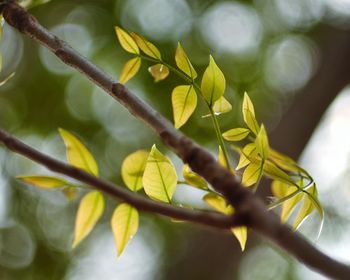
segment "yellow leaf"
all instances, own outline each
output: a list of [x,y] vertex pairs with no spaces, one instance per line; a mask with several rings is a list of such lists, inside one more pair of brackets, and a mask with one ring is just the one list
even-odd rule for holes
[[244,94],[242,110],[244,120],[247,125],[255,135],[257,135],[259,131],[259,127],[257,121],[255,117],[255,112],[253,104],[247,93],[245,92]]
[[162,64],[156,64],[148,68],[149,73],[151,74],[154,79],[155,82],[158,82],[165,79],[169,74],[169,68],[166,66]]
[[230,170],[230,169],[225,158],[224,152],[223,151],[220,145],[219,147],[218,158],[218,162],[224,167],[233,173],[233,170]]
[[244,171],[242,177],[242,184],[247,187],[252,185],[256,183],[260,179],[262,172],[262,164],[260,163],[250,163]]
[[240,141],[244,139],[249,135],[250,131],[249,129],[245,128],[235,128],[227,131],[222,134],[223,138],[228,141]]
[[206,181],[200,176],[191,170],[188,164],[185,164],[182,170],[184,179],[186,183],[192,186],[196,187],[200,189],[206,190],[208,189],[208,185]]
[[264,162],[264,166],[263,168],[264,174],[268,177],[272,179],[281,181],[289,185],[294,185],[296,184],[292,178],[286,173],[280,169],[273,163],[270,161],[268,160]]
[[138,229],[139,221],[139,215],[137,210],[133,207],[126,203],[121,203],[115,210],[112,217],[111,221],[111,225],[115,241],[118,256],[121,255],[125,247],[129,241],[136,233]]
[[75,199],[78,196],[79,192],[77,188],[75,187],[66,187],[62,189],[62,192],[66,199],[70,201]]
[[282,198],[286,196],[287,190],[289,186],[289,185],[286,184],[281,182],[282,181],[274,180],[271,185],[271,191],[273,195],[277,198]]
[[72,165],[96,176],[98,176],[99,173],[97,164],[94,158],[90,152],[82,143],[79,139],[69,132],[59,127],[59,132],[61,136],[64,141],[66,147],[67,157],[68,162]]
[[192,85],[180,85],[173,89],[172,96],[172,103],[175,128],[179,128],[185,124],[194,111],[197,105],[197,96],[195,91]]
[[236,227],[231,229],[232,232],[235,236],[239,242],[242,251],[246,250],[245,249],[245,248],[247,240],[247,227],[243,226],[239,226],[241,227]]
[[210,206],[217,211],[224,214],[228,215],[233,214],[233,210],[232,206],[227,204],[225,199],[221,196],[219,194],[211,193],[207,193],[203,198],[204,201]]
[[42,188],[49,189],[63,187],[69,185],[69,183],[65,180],[60,178],[48,176],[39,176],[33,175],[35,176],[18,176],[17,179],[19,179],[24,182]]
[[130,190],[135,191],[142,189],[142,178],[145,168],[149,152],[145,150],[139,150],[131,154],[126,157],[122,164],[121,171],[122,178],[125,184]]
[[117,26],[116,25],[115,30],[116,34],[121,45],[123,49],[130,53],[139,55],[139,49],[136,43],[132,37],[124,30]]
[[203,75],[201,86],[201,91],[203,96],[207,103],[211,106],[222,96],[223,96],[225,89],[225,78],[222,72],[218,66],[216,64],[212,56],[210,56],[210,60],[209,65],[206,69]]
[[212,108],[215,114],[218,115],[225,113],[226,113],[232,110],[232,105],[226,100],[224,96],[221,96],[214,104]]
[[263,160],[267,159],[269,154],[269,146],[267,134],[265,128],[263,124],[262,124],[258,134],[255,141],[257,150],[258,154],[259,153]]
[[76,218],[75,227],[75,231],[73,244],[73,248],[77,246],[92,230],[103,213],[105,206],[104,199],[101,193],[97,191],[93,191],[85,195],[82,199],[79,206]]
[[144,53],[150,57],[160,60],[161,60],[161,55],[159,51],[155,45],[148,41],[142,36],[134,32],[130,32],[132,37],[135,41],[138,46]]
[[269,152],[270,158],[276,165],[285,170],[288,171],[300,173],[307,173],[305,170],[298,166],[298,165],[294,160],[287,156],[271,148],[270,149],[270,154]]
[[136,57],[127,61],[122,70],[120,75],[119,82],[119,83],[124,84],[133,77],[135,76],[140,68],[141,64],[141,59],[140,57]]
[[253,157],[255,157],[257,154],[256,147],[255,143],[248,143],[240,152],[240,159],[238,164],[236,168],[236,170],[238,170],[246,166],[251,162],[250,158]]
[[193,80],[197,77],[197,74],[189,59],[180,43],[179,42],[176,51],[175,58],[176,64],[180,70],[181,70],[189,77]]
[[143,177],[143,183],[144,189],[147,195],[153,199],[169,203],[171,202],[171,199],[175,191],[177,183],[177,177],[175,169],[171,161],[158,150],[154,144],[148,157]]
[[[299,193],[282,203],[281,222],[284,223],[285,223],[291,214],[293,210],[297,204],[301,199],[303,195],[303,193]],[[285,194],[285,196],[287,196],[298,190],[298,188],[294,186],[289,186]]]

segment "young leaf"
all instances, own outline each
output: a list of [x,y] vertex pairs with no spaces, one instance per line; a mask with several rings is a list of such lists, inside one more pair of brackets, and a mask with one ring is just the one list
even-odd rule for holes
[[103,196],[100,192],[96,191],[92,191],[85,195],[82,199],[79,206],[76,218],[75,227],[75,232],[73,244],[73,248],[77,246],[91,231],[94,227],[104,211],[105,205]]
[[184,179],[186,183],[192,186],[199,188],[199,189],[208,190],[208,185],[206,181],[201,177],[199,175],[192,171],[191,170],[188,164],[185,164],[182,170]]
[[243,226],[239,226],[241,227],[236,227],[231,229],[232,232],[235,236],[239,242],[242,252],[246,249],[245,248],[247,240],[247,227]]
[[264,125],[262,124],[258,134],[255,141],[257,150],[258,154],[259,153],[263,160],[267,159],[269,154],[269,146],[268,139]]
[[263,168],[262,163],[252,163],[254,162],[250,163],[244,171],[242,177],[242,184],[247,187],[252,185],[259,181],[260,176],[261,178],[262,170]]
[[245,92],[244,94],[242,110],[244,120],[247,125],[254,134],[257,135],[259,131],[259,127],[257,121],[255,117],[255,112],[253,104],[249,97],[247,93]]
[[176,64],[180,70],[181,70],[189,77],[193,80],[197,77],[197,74],[190,61],[188,57],[185,52],[180,43],[179,42],[176,51],[175,58]]
[[130,53],[139,55],[139,49],[136,43],[132,37],[124,30],[117,26],[116,25],[115,30],[116,34],[120,43],[120,44],[124,50]]
[[[299,193],[282,203],[281,222],[284,223],[285,223],[291,214],[293,210],[297,204],[301,199],[303,197],[303,193]],[[287,196],[298,190],[298,188],[294,186],[289,186],[286,192],[285,196]]]
[[97,164],[94,158],[88,149],[83,145],[79,139],[69,132],[59,127],[59,132],[61,136],[64,141],[66,148],[67,158],[68,162],[72,165],[96,176],[98,176],[99,173]]
[[140,57],[136,57],[127,61],[122,70],[120,75],[119,82],[119,83],[124,84],[137,74],[138,70],[139,71],[141,64],[141,59]]
[[204,201],[210,206],[219,212],[228,215],[233,214],[233,210],[232,206],[227,204],[225,199],[221,196],[219,194],[211,193],[207,193],[203,198]]
[[274,196],[279,199],[280,199],[286,196],[287,190],[289,186],[289,185],[286,184],[281,182],[282,181],[274,180],[271,184],[271,191]]
[[155,82],[158,82],[165,79],[169,74],[169,68],[166,66],[162,64],[156,64],[148,68],[149,73],[151,74],[154,79]]
[[147,195],[153,199],[169,203],[171,202],[171,199],[175,191],[177,183],[177,177],[175,169],[171,161],[158,150],[154,144],[149,155],[147,161],[143,177],[143,183],[144,189]]
[[251,162],[250,159],[252,157],[258,156],[257,155],[256,147],[255,143],[248,143],[240,152],[240,157],[239,162],[236,168],[236,170],[238,170],[246,166]]
[[65,180],[60,178],[48,176],[39,176],[33,175],[35,176],[18,176],[17,178],[26,183],[28,183],[37,187],[48,189],[63,187],[69,185],[69,183]]
[[273,163],[271,161],[267,160],[268,161],[265,161],[263,169],[264,173],[266,176],[275,180],[278,180],[289,185],[294,185],[296,184],[292,178],[286,173],[280,169]]
[[139,150],[127,156],[124,160],[122,164],[121,171],[122,178],[125,184],[130,190],[135,191],[142,189],[142,180],[143,172],[144,172],[149,152],[145,150]]
[[235,128],[227,131],[222,134],[223,138],[228,141],[240,141],[244,139],[249,135],[250,131],[249,129],[245,128]]
[[212,107],[213,110],[216,115],[220,115],[221,114],[226,113],[232,110],[232,105],[226,100],[224,96],[222,96],[216,101]]
[[180,85],[173,89],[172,96],[172,103],[175,128],[179,128],[185,124],[194,111],[197,105],[197,96],[195,91],[192,85]]
[[219,146],[218,158],[218,162],[224,167],[229,170],[233,173],[233,170],[230,170],[230,168],[227,164],[227,161],[226,161],[224,153],[221,146]]
[[279,167],[287,171],[307,174],[307,172],[305,172],[305,170],[298,166],[298,165],[294,160],[283,154],[275,150],[270,148],[270,152],[269,155],[271,160]]
[[134,32],[130,32],[132,33],[130,34],[135,41],[138,46],[144,53],[150,57],[160,60],[161,60],[161,55],[159,51],[155,45],[148,41],[142,36]]
[[206,69],[203,75],[201,86],[201,91],[206,102],[211,106],[222,96],[223,96],[225,89],[225,78],[222,72],[218,66],[216,64],[212,56],[210,56],[210,60],[209,65]]
[[137,210],[133,207],[126,203],[121,203],[115,210],[112,217],[111,221],[111,225],[115,241],[118,256],[121,255],[125,247],[129,241],[136,233],[138,228],[139,222],[139,215]]

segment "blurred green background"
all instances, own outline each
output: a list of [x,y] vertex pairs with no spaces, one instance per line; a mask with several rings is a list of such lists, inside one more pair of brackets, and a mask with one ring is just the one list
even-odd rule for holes
[[[225,75],[227,82],[226,98],[233,104],[233,111],[218,118],[224,130],[243,124],[240,109],[243,92],[247,91],[255,104],[258,119],[265,123],[271,135],[271,145],[299,160],[318,182],[320,200],[326,211],[324,230],[317,240],[318,217],[314,214],[302,227],[301,232],[325,252],[343,261],[350,261],[349,215],[350,90],[347,86],[350,80],[350,0],[293,0],[218,1],[202,0],[91,0],[77,1],[53,0],[30,10],[45,27],[65,40],[117,80],[123,64],[131,57],[118,45],[114,31],[115,24],[143,35],[158,46],[165,60],[173,64],[176,45],[180,41],[199,73],[202,74],[212,54]],[[0,279],[68,279],[209,279],[326,279],[301,265],[276,247],[250,233],[246,252],[241,253],[238,243],[229,233],[223,234],[211,229],[184,223],[173,223],[169,219],[142,213],[139,231],[130,243],[121,257],[117,259],[109,220],[116,203],[110,199],[102,220],[90,236],[73,252],[71,246],[75,214],[79,200],[69,201],[58,191],[42,191],[20,183],[13,178],[22,174],[51,174],[47,170],[0,147]],[[130,153],[139,148],[149,149],[154,142],[173,159],[180,174],[181,162],[159,142],[152,131],[134,118],[120,105],[81,75],[60,62],[54,55],[4,23],[4,39],[0,43],[0,50],[4,58],[0,81],[13,72],[16,76],[0,88],[0,127],[8,130],[19,138],[46,153],[65,161],[64,145],[58,135],[57,128],[62,127],[79,135],[97,158],[102,177],[122,185],[120,170],[122,160]],[[140,73],[127,84],[129,88],[171,120],[172,116],[170,94],[173,88],[183,82],[175,75],[155,84],[147,71],[148,63],[143,63]],[[202,103],[182,131],[216,154],[217,144],[211,121],[200,117],[208,113]],[[179,186],[175,196],[177,201],[203,207],[201,200],[202,192]],[[269,185],[264,182],[259,195],[268,195]]]

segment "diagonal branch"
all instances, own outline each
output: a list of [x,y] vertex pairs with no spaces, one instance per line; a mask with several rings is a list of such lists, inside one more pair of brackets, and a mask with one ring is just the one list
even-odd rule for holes
[[[246,188],[239,184],[234,176],[227,170],[217,163],[214,157],[207,151],[175,129],[172,124],[151,107],[129,91],[122,85],[115,81],[87,59],[79,54],[66,43],[48,31],[37,22],[35,18],[30,15],[12,0],[7,0],[0,8],[6,21],[20,31],[48,48],[66,64],[76,69],[114,98],[125,106],[132,114],[154,130],[166,145],[172,149],[184,162],[189,164],[191,169],[203,177],[234,206],[237,214],[244,223],[285,250],[305,264],[327,276],[338,279],[347,279],[350,274],[350,267],[335,260],[322,253],[302,237],[286,226],[281,224],[278,217],[272,213],[267,212],[265,205]],[[77,170],[75,172],[82,172]]]
[[66,175],[88,185],[92,186],[115,199],[123,200],[138,209],[149,212],[156,213],[176,219],[202,224],[223,229],[227,229],[240,224],[239,219],[234,216],[227,216],[211,212],[195,210],[190,210],[162,203],[156,202],[134,193],[124,188],[115,185],[109,182],[96,177],[84,171],[50,157],[27,145],[1,129],[0,130],[0,143],[2,143],[9,149],[14,152],[22,155],[48,168],[49,170]]

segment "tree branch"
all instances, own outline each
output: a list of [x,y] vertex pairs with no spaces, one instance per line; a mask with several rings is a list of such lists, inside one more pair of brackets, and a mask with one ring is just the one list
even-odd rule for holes
[[238,217],[222,215],[217,213],[195,210],[190,210],[166,204],[153,201],[107,181],[105,181],[71,165],[69,165],[50,157],[27,145],[1,129],[0,130],[0,143],[2,143],[9,149],[14,152],[22,155],[42,165],[55,172],[63,174],[68,176],[93,187],[107,194],[113,198],[122,200],[128,203],[138,209],[144,211],[156,213],[176,219],[192,222],[205,225],[224,229],[228,229],[241,224]]
[[[280,224],[279,218],[272,213],[267,212],[266,208],[262,201],[253,195],[248,189],[241,186],[230,172],[221,166],[211,154],[178,131],[169,122],[150,106],[131,93],[122,85],[116,82],[87,59],[80,55],[65,42],[56,37],[39,24],[35,19],[13,1],[8,1],[3,7],[3,14],[5,19],[9,24],[48,48],[66,64],[78,70],[122,104],[134,115],[145,123],[155,131],[166,145],[172,149],[184,162],[189,164],[192,170],[202,176],[235,207],[235,211],[246,225],[251,227],[259,233],[272,241],[310,267],[330,277],[338,279],[347,279],[350,274],[350,267],[334,260],[322,253],[303,238],[285,225]],[[99,183],[96,178],[90,177],[91,183]],[[76,170],[78,174],[82,171]]]

